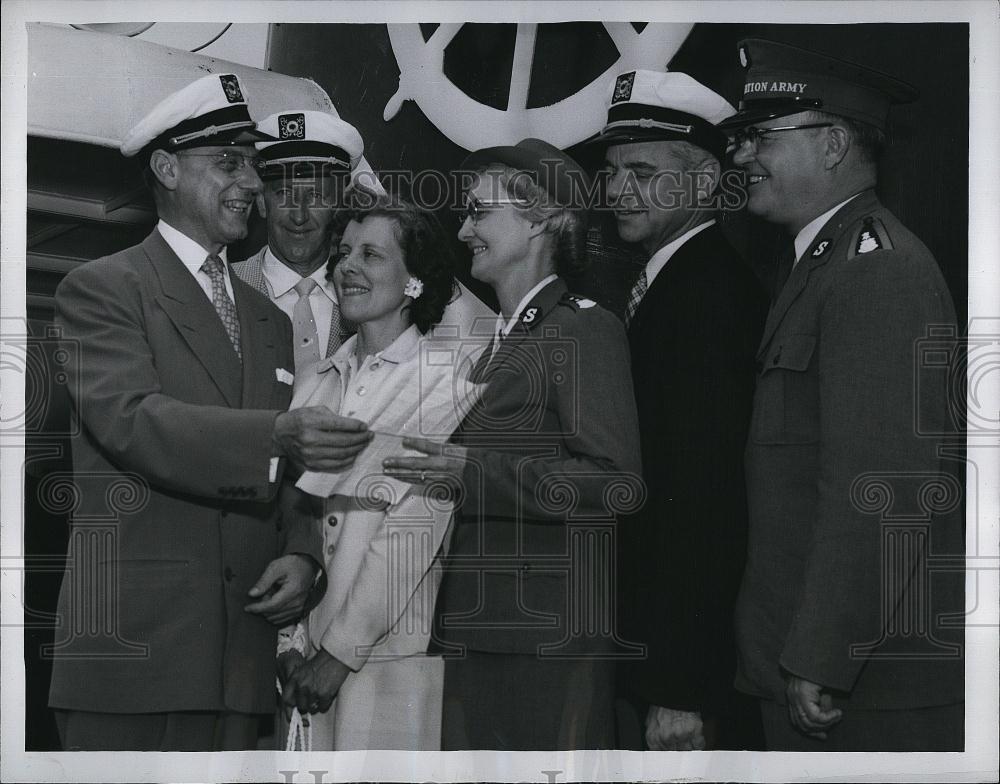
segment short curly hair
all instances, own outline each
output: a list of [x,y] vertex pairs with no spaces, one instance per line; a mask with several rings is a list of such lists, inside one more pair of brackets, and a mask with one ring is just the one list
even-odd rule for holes
[[[359,206],[361,202],[339,213],[336,230],[341,234],[350,221],[362,222],[369,217],[387,217],[395,223],[397,240],[402,251],[404,263],[409,274],[423,282],[423,292],[408,308],[411,320],[423,334],[442,320],[445,309],[456,293],[455,271],[456,267],[454,255],[448,236],[437,217],[431,212],[422,209],[410,202],[394,196],[380,196]],[[337,259],[335,254],[328,265],[328,277],[332,276]]]

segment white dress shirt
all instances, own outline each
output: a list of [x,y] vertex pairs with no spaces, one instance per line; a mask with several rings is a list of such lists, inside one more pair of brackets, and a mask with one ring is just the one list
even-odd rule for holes
[[[263,256],[262,271],[272,300],[291,320],[299,296],[293,287],[302,279],[298,273],[280,261],[268,246]],[[317,285],[310,293],[309,300],[316,326],[320,355],[325,357],[334,305],[338,302],[332,281],[326,279],[327,267],[324,263],[310,275]]]
[[793,268],[813,243],[821,229],[833,215],[845,205],[861,194],[855,194],[817,217],[804,226],[796,236],[794,242],[794,246],[796,257]]
[[[210,253],[198,243],[160,218],[157,225],[157,229],[168,245],[194,277],[210,301],[212,301],[212,283],[209,275],[200,270]],[[217,255],[223,260],[223,275],[226,289],[231,301],[235,302],[227,260],[227,248],[223,247]]]

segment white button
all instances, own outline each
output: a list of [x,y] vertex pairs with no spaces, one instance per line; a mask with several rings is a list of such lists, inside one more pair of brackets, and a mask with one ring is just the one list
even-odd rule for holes
[[326,550],[327,554],[332,555],[335,551],[335,546],[333,545],[329,545]]
[[367,390],[365,386],[362,386],[358,387],[357,392],[358,396],[363,396],[366,394]]

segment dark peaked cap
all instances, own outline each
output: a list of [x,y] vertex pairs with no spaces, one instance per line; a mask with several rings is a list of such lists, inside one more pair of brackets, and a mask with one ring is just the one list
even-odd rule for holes
[[741,63],[747,68],[743,93],[736,114],[720,123],[720,128],[731,129],[808,110],[817,110],[865,122],[884,130],[891,105],[912,102],[920,95],[913,86],[886,74],[860,65],[790,45],[759,39],[746,39],[739,43]]
[[553,199],[547,206],[557,206],[572,208],[583,208],[587,206],[581,189],[589,186],[590,180],[583,168],[565,152],[542,140],[534,138],[526,138],[511,146],[498,146],[480,149],[467,156],[461,165],[461,170],[475,170],[493,164],[502,164],[517,170],[527,172],[533,181]]

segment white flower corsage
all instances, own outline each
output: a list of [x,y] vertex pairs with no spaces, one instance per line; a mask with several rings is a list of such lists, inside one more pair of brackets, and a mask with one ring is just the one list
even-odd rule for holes
[[411,276],[408,281],[404,289],[404,295],[416,299],[422,295],[424,287],[423,282],[419,279]]

